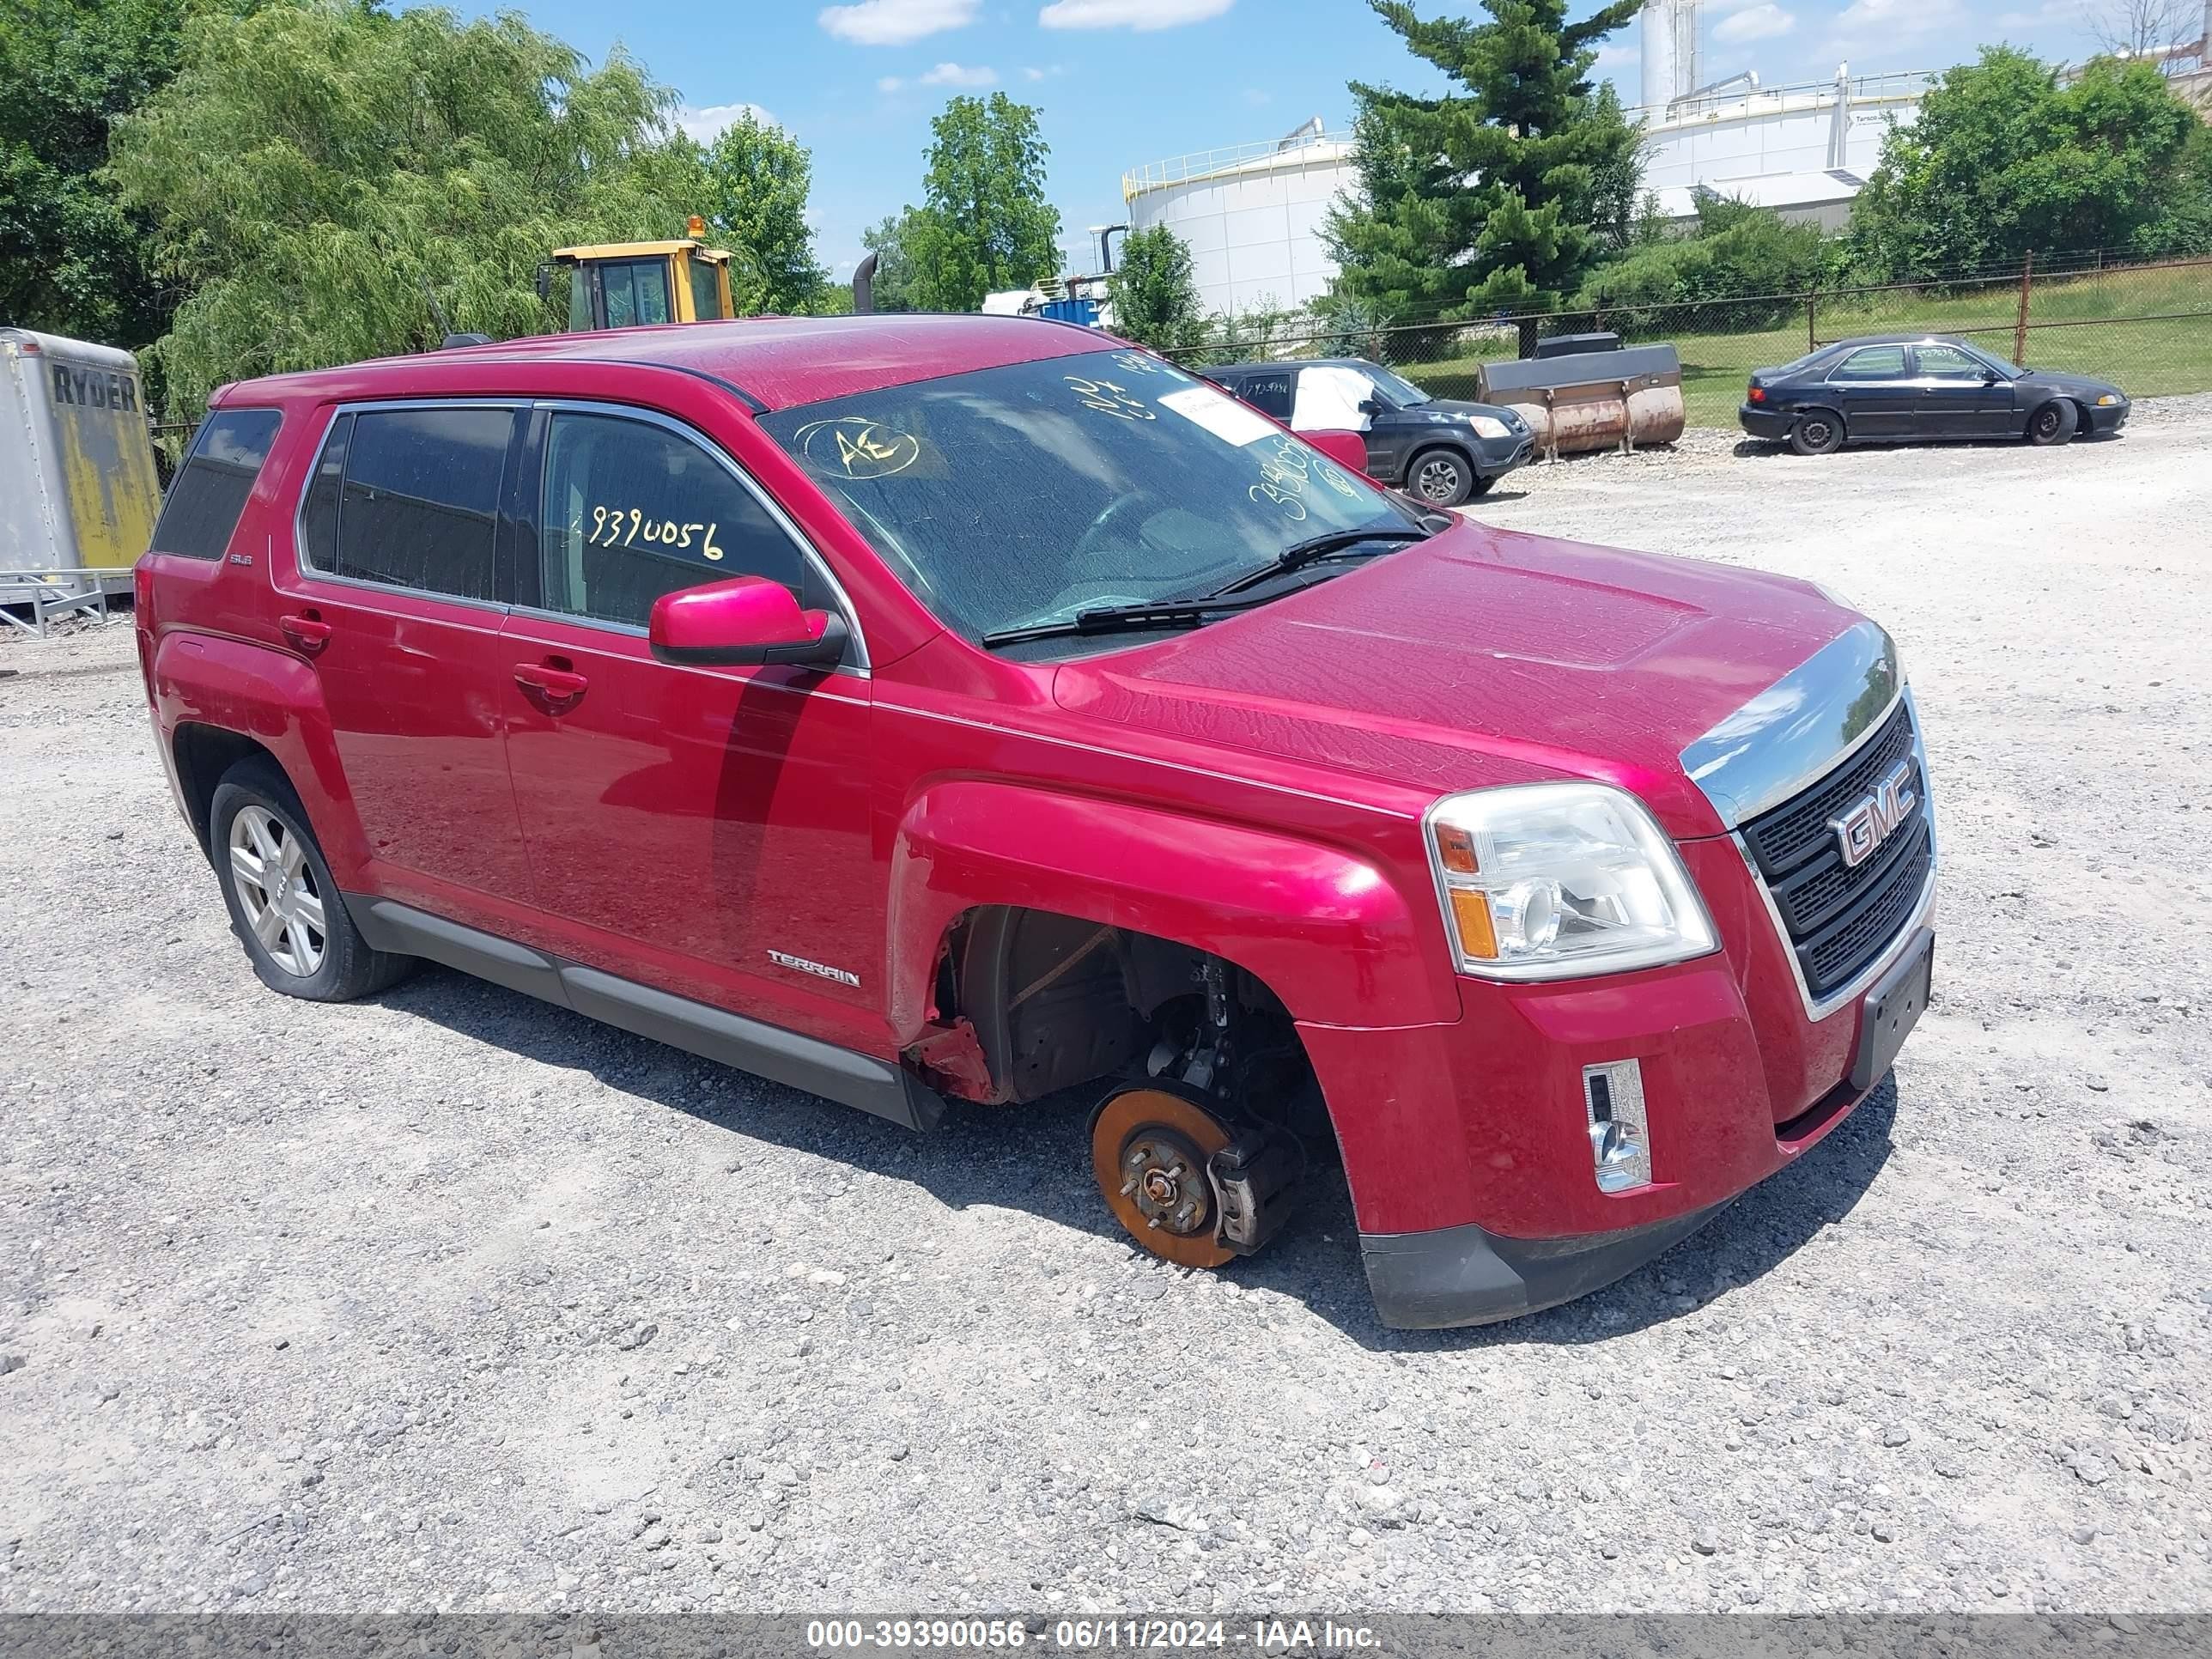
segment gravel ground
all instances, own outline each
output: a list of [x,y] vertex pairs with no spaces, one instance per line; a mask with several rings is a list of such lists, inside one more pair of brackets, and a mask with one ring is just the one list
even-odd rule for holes
[[1768,566],[1838,585],[1897,634],[1922,698],[1945,845],[1937,1000],[1887,1089],[1821,1147],[1645,1271],[1569,1308],[1481,1332],[1401,1337],[1374,1324],[1342,1201],[1314,1203],[1267,1255],[1216,1276],[1185,1276],[1132,1253],[1088,1187],[1079,1101],[1008,1119],[971,1111],[923,1139],[438,969],[346,1008],[282,1000],[253,981],[152,757],[127,629],[1,647],[0,817],[5,1072],[0,1074],[0,1609],[1032,1608],[2203,1610],[2212,1607],[2212,1271],[2205,1252],[2212,1090],[2208,883],[2212,399],[2148,407],[2124,441],[2075,447],[1741,455],[1709,433],[1671,453],[1529,471],[1480,508],[1498,523]]

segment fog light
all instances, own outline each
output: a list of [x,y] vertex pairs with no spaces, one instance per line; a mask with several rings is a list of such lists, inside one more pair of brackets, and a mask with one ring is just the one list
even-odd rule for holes
[[1650,1151],[1639,1061],[1628,1060],[1583,1069],[1586,1108],[1595,1181],[1601,1191],[1616,1194],[1652,1182]]

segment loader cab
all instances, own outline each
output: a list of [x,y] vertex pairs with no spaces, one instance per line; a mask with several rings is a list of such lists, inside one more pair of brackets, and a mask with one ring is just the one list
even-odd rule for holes
[[568,270],[568,331],[576,332],[647,325],[725,319],[734,314],[727,252],[704,246],[695,236],[668,240],[585,246],[556,250],[540,272],[540,295],[550,296],[560,270]]

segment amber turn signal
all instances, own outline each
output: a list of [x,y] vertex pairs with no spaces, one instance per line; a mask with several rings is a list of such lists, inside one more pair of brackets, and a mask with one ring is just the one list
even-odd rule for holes
[[1448,890],[1462,954],[1474,959],[1495,960],[1498,956],[1498,947],[1487,896],[1479,890],[1455,887]]

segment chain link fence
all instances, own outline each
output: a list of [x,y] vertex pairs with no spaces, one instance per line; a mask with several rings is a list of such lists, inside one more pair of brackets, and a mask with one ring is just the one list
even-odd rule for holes
[[1166,354],[1194,370],[1228,362],[1357,356],[1385,365],[1437,398],[1476,399],[1482,363],[1520,357],[1533,340],[1594,331],[1618,332],[1625,344],[1672,343],[1679,351],[1690,424],[1733,427],[1749,374],[1853,336],[1907,331],[1956,335],[2027,366],[2096,375],[2140,398],[2212,391],[2212,258],[2128,264],[2094,252],[2039,259],[2002,271],[1961,272],[1933,281],[1649,306],[1608,306],[1483,321],[1424,321],[1363,324],[1346,314],[1333,322],[1299,313],[1255,313],[1221,322],[1207,339],[1170,349]]

